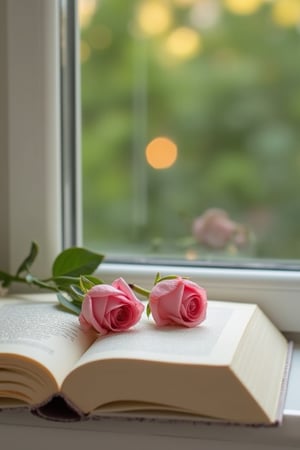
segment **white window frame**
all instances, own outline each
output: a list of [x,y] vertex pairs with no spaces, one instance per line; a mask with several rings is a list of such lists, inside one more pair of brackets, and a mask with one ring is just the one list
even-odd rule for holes
[[[59,53],[59,43],[58,0],[0,0],[0,58],[6,63],[0,65],[0,87],[1,91],[0,114],[0,148],[1,154],[0,177],[1,223],[0,244],[0,268],[13,270],[28,250],[30,241],[34,239],[40,244],[41,252],[36,270],[40,276],[48,275],[53,259],[62,248],[62,191],[60,149],[61,145],[60,130]],[[163,274],[174,273],[190,277],[207,288],[209,299],[228,300],[258,303],[282,331],[300,332],[300,271],[247,269],[209,268],[182,266],[150,265],[142,261],[138,264],[117,264],[105,262],[99,267],[99,276],[108,282],[121,275],[128,280],[150,287],[157,271]]]

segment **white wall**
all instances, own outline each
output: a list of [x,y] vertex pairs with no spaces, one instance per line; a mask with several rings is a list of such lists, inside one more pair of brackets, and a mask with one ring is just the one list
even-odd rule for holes
[[6,25],[5,21],[6,13],[6,4],[4,1],[0,1],[0,268],[7,269],[9,264],[8,247],[8,241],[7,237],[8,233],[9,216],[8,199],[8,155],[6,150],[8,145],[7,114],[7,95],[6,50]]
[[59,58],[59,27],[58,2],[49,0],[0,0],[0,87],[1,91],[0,112],[1,123],[0,144],[1,153],[0,176],[0,202],[1,206],[0,243],[0,268],[14,270],[28,251],[31,240],[35,240],[40,244],[41,252],[37,269],[37,275],[47,276],[53,259],[61,248],[60,193],[61,188],[60,171],[60,141]]

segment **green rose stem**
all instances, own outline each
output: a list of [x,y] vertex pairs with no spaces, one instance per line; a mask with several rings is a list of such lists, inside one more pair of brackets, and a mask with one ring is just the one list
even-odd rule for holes
[[[148,300],[151,291],[144,288],[138,285],[134,284],[129,284],[129,287],[135,292],[147,298]],[[146,312],[148,319],[151,313],[151,310],[149,302],[147,302],[146,311]]]
[[103,284],[102,280],[92,275],[104,259],[104,255],[79,247],[72,247],[64,250],[58,254],[53,263],[50,277],[41,280],[32,274],[30,269],[38,254],[39,250],[37,243],[33,241],[30,247],[29,253],[19,266],[16,272],[13,274],[0,270],[0,287],[9,288],[12,283],[21,283],[29,285],[33,285],[42,289],[56,292],[59,303],[65,308],[77,314],[80,313],[83,298],[86,291],[96,284]]
[[6,278],[3,284],[4,287],[6,287],[6,284],[9,285],[13,283],[18,283],[30,285],[34,285],[41,288],[52,290],[57,292],[59,289],[55,286],[49,283],[48,284],[48,280],[40,280],[29,273],[24,277],[8,274],[4,272],[1,272],[5,277]]
[[[149,298],[150,293],[151,291],[144,288],[138,285],[134,284],[129,284],[130,288],[137,293],[147,298]],[[165,280],[169,280],[178,278],[178,276],[176,275],[168,275],[161,277],[159,273],[158,272],[155,278],[154,285],[155,285],[159,282]],[[185,278],[187,277],[182,277]]]
[[129,286],[132,290],[141,295],[147,298],[149,298],[150,293],[151,291],[144,288],[138,285],[134,284],[129,284]]

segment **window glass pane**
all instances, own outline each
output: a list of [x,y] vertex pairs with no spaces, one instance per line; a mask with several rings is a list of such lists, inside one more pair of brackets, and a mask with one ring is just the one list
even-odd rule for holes
[[110,255],[136,255],[181,258],[189,261],[206,260],[273,260],[296,263],[300,256],[300,203],[298,198],[300,181],[300,65],[299,48],[300,0],[79,0],[79,14],[81,33],[82,156],[83,160],[83,228],[85,245],[92,246]]

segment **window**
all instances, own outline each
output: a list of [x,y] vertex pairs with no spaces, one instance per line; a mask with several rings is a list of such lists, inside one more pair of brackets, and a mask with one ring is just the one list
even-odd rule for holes
[[[4,163],[0,165],[1,181],[1,204],[5,211],[1,218],[0,255],[4,262],[1,266],[13,269],[27,251],[29,242],[34,239],[39,242],[41,249],[38,270],[41,274],[47,274],[51,263],[62,246],[61,210],[60,145],[60,119],[59,62],[59,20],[59,2],[51,0],[26,0],[1,2],[0,22],[6,25],[0,28],[0,33],[6,37],[0,44],[1,55],[6,63],[0,66],[1,90],[1,99],[6,99],[0,106],[0,113],[5,119],[2,125],[0,139],[1,156]],[[299,331],[299,306],[300,276],[299,271],[286,269],[262,270],[258,267],[247,270],[240,268],[222,267],[216,268],[182,265],[174,261],[168,265],[162,265],[159,259],[153,266],[140,258],[139,264],[114,264],[108,261],[100,269],[101,275],[108,280],[119,274],[146,285],[152,283],[157,270],[182,274],[190,276],[207,287],[210,298],[258,302],[269,315],[283,329],[289,331]],[[22,39],[14,40],[15,35],[22,36]],[[5,120],[8,126],[4,127]]]
[[300,63],[297,57],[300,39],[297,27],[300,13],[294,10],[295,2],[283,1],[239,0],[133,0],[80,0],[81,43],[83,188],[83,237],[85,243],[116,257],[121,254],[140,255],[153,259],[177,259],[202,265],[219,262],[223,265],[260,264],[272,266],[277,263],[298,267],[300,258],[300,235],[299,231],[300,207],[296,194],[300,188],[299,135]]
[[[113,0],[107,1],[79,0],[79,14],[81,29],[82,149],[83,155],[83,239],[86,244],[108,253],[108,260],[126,262],[117,266],[108,264],[105,269],[114,276],[116,267],[129,277],[143,277],[144,283],[151,284],[155,271],[184,273],[205,284],[212,298],[218,298],[260,302],[274,320],[282,307],[282,297],[292,299],[296,308],[299,282],[299,233],[297,223],[299,203],[295,194],[299,189],[298,123],[300,118],[297,106],[299,63],[293,56],[299,45],[299,33],[289,3],[255,1],[195,1]],[[169,137],[170,149],[164,140],[158,151],[171,154],[171,162],[151,160],[151,144],[159,137]],[[215,221],[216,235],[203,231],[203,217],[205,222]],[[197,231],[192,233],[194,221],[203,242],[195,242]],[[281,327],[296,329],[289,320]],[[159,171],[158,164],[167,166]],[[199,214],[202,221],[195,222]]]

